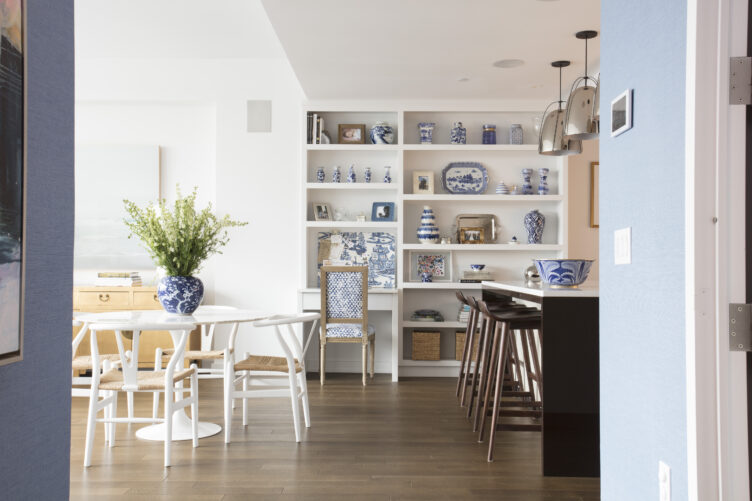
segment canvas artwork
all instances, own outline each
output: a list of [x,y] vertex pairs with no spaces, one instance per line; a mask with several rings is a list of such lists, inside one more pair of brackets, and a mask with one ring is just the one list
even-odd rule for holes
[[0,364],[17,360],[21,358],[22,338],[23,257],[24,205],[24,69],[22,0],[0,0],[0,320]]
[[344,232],[336,234],[329,232],[318,232],[318,267],[320,268],[324,260],[330,260],[332,264],[345,265],[368,265],[368,287],[373,288],[394,288],[396,277],[395,257],[396,239],[394,234],[382,232]]
[[446,276],[446,256],[439,254],[434,255],[424,254],[417,257],[417,272],[420,274],[425,272],[432,273],[434,277],[442,277]]

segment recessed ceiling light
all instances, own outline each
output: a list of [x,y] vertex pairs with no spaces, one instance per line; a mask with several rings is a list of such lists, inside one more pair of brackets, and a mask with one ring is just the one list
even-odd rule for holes
[[521,66],[524,64],[524,61],[520,59],[504,59],[493,62],[493,66],[499,68],[513,68]]
[[459,82],[466,82],[470,80],[470,78],[468,77],[461,77],[456,80]]

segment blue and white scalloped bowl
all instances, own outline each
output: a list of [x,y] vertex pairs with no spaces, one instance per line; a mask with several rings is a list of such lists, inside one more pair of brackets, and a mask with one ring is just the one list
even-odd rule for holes
[[536,259],[535,263],[540,273],[542,280],[553,288],[576,288],[586,280],[594,260],[576,259]]

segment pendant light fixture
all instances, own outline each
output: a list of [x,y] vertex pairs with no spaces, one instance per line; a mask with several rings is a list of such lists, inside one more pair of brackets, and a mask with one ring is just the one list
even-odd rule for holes
[[564,137],[571,140],[586,140],[598,138],[599,133],[599,80],[587,75],[587,40],[597,37],[598,31],[587,30],[576,33],[576,38],[585,40],[585,75],[576,79],[573,84],[567,103]]
[[[570,141],[563,137],[564,127],[564,122],[566,111],[561,107],[564,102],[561,98],[561,90],[562,68],[566,67],[570,65],[570,61],[553,61],[551,66],[559,69],[559,100],[549,104],[543,114],[543,121],[540,131],[538,152],[543,155],[562,156],[577,154],[581,153],[582,149],[581,141],[575,140]],[[549,112],[549,109],[556,103],[557,108]]]

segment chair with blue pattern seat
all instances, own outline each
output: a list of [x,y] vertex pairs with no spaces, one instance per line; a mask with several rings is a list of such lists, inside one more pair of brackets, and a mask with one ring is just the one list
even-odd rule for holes
[[322,386],[325,382],[326,343],[360,343],[362,347],[362,382],[365,387],[367,379],[368,355],[370,346],[370,378],[374,377],[375,339],[375,330],[368,323],[368,266],[322,266],[320,270],[321,274],[321,320],[320,343],[320,379]]

